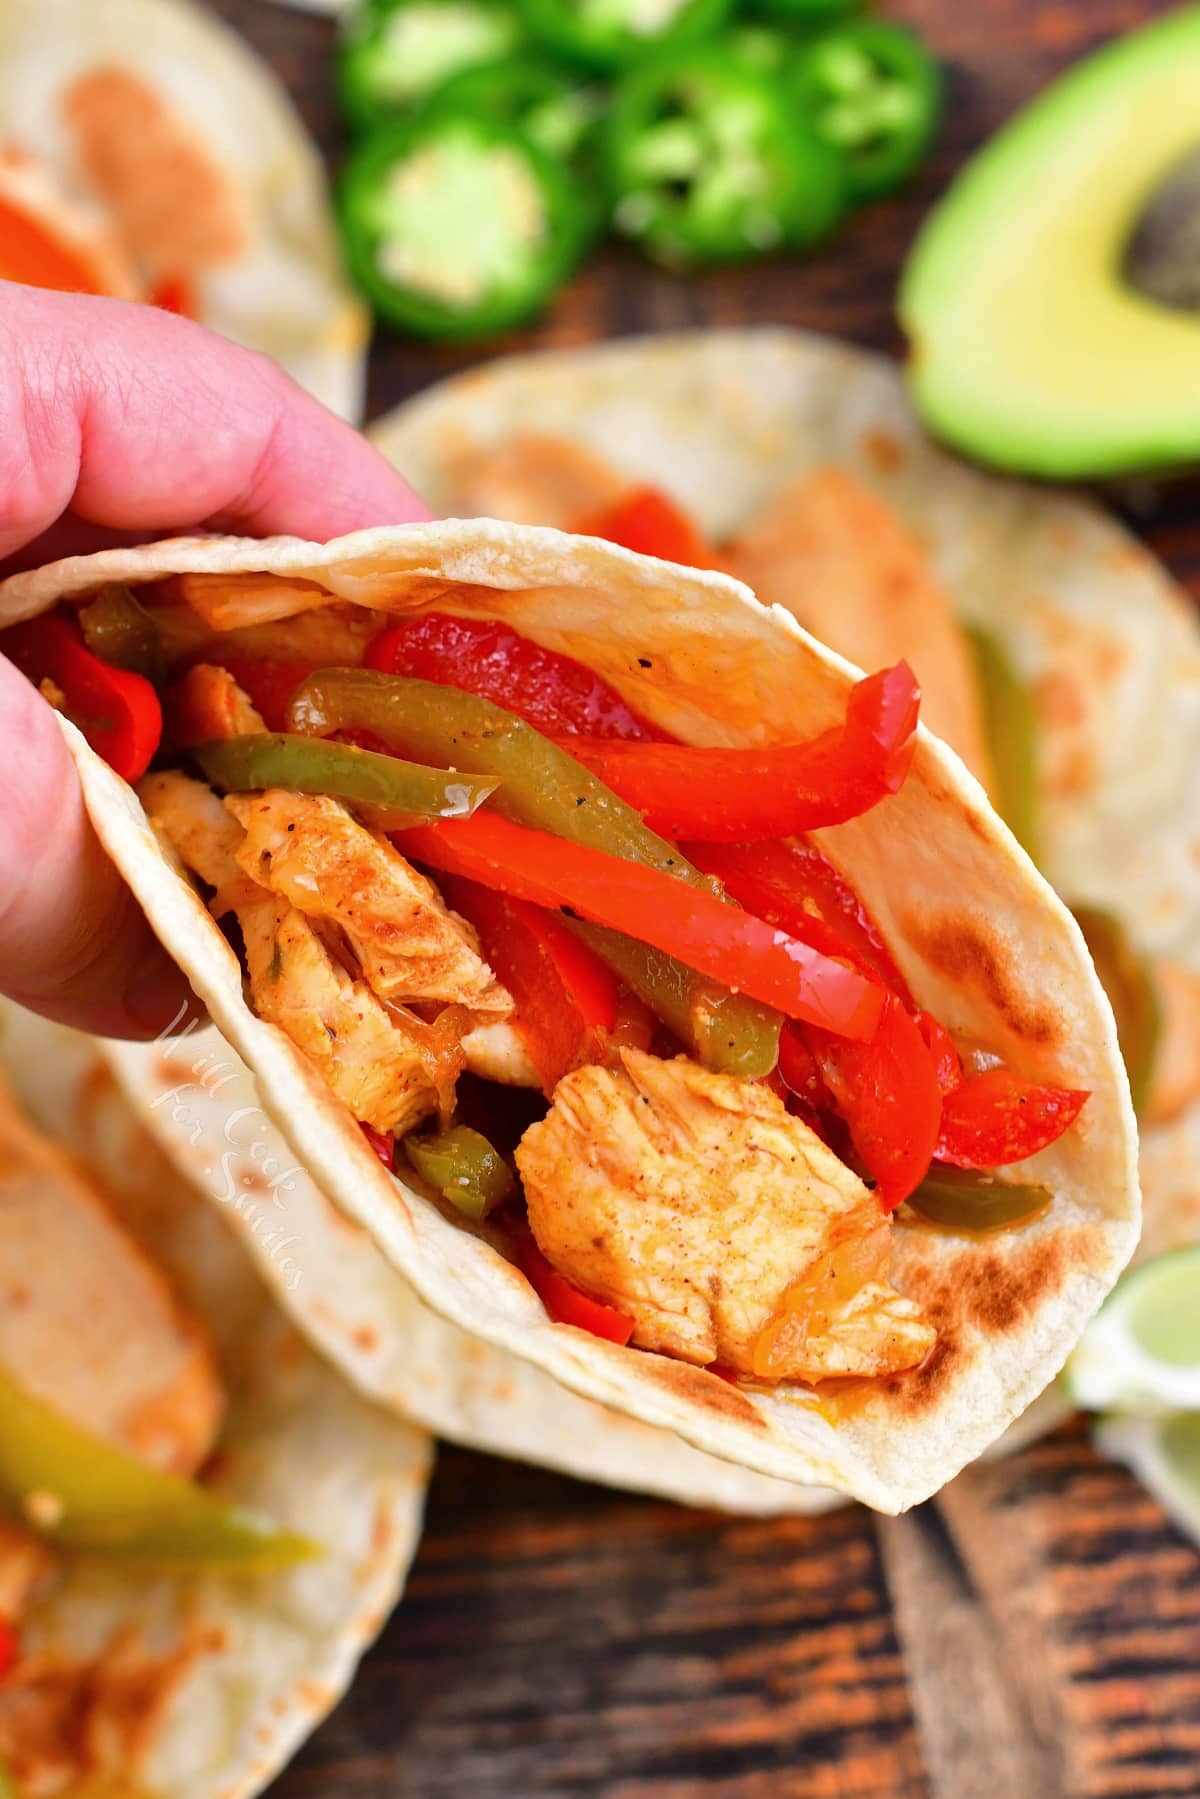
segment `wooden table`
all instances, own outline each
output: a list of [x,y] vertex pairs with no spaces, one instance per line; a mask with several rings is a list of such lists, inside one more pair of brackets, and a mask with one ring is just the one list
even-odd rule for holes
[[[739,1521],[672,1508],[464,1452],[445,1450],[430,1495],[427,1532],[402,1606],[365,1664],[352,1694],[275,1789],[278,1799],[915,1799],[1072,1799],[1084,1795],[1200,1795],[1200,1558],[1124,1471],[1099,1463],[1080,1428],[1071,1426],[1016,1459],[966,1474],[935,1502],[900,1520],[879,1520],[855,1507],[816,1521]],[[965,154],[1047,77],[1090,44],[1164,9],[1145,0],[895,0],[884,9],[917,25],[949,66],[948,116],[938,151],[913,193],[858,218],[828,253],[814,260],[678,283],[615,249],[588,268],[540,331],[503,344],[579,344],[602,335],[759,321],[811,326],[892,350],[899,347],[891,309],[896,277],[916,222]],[[220,0],[220,7],[271,60],[297,97],[319,142],[336,155],[338,135],[329,82],[330,26],[257,0]],[[484,352],[439,352],[386,338],[375,347],[369,391],[372,415]],[[1195,486],[1177,488],[1140,520],[1152,542],[1200,592],[1200,513]]]

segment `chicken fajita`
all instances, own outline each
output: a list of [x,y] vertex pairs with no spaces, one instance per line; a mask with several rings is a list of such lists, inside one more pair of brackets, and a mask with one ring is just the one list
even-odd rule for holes
[[601,510],[571,520],[580,536],[478,520],[366,533],[331,545],[185,540],[60,564],[4,585],[1,645],[61,711],[101,834],[222,1027],[257,1072],[264,1101],[335,1202],[368,1227],[423,1301],[485,1339],[530,1358],[569,1385],[768,1474],[827,1482],[891,1510],[928,1492],[991,1440],[1052,1373],[1132,1249],[1137,1223],[1132,1118],[1110,1013],[1076,925],[998,821],[963,765],[919,725],[920,684],[901,655],[861,675],[713,566],[697,572],[610,546],[621,526]]
[[18,1799],[92,1792],[174,1799],[258,1792],[333,1703],[398,1593],[416,1542],[431,1446],[422,1432],[359,1401],[299,1342],[212,1202],[211,1177],[194,1188],[178,1174],[124,1100],[92,1041],[8,1007],[0,1020],[0,1770],[0,1789]]

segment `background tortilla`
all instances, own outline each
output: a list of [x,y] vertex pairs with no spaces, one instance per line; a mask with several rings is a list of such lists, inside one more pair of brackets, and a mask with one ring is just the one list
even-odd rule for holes
[[200,285],[202,322],[235,341],[273,356],[298,382],[339,414],[356,423],[362,415],[369,319],[343,274],[324,165],[284,87],[240,35],[190,0],[5,0],[0,9],[0,143],[14,142],[45,159],[69,186],[78,179],[59,115],[58,98],[76,77],[98,67],[119,67],[142,79],[192,123],[216,162],[225,165],[249,209],[252,242],[240,259],[205,276]]
[[[892,1273],[921,1302],[939,1330],[938,1349],[920,1369],[870,1387],[840,1408],[792,1387],[753,1392],[671,1359],[623,1349],[550,1322],[521,1275],[486,1242],[446,1219],[431,1199],[387,1175],[346,1112],[290,1043],[246,1007],[239,965],[199,898],[163,855],[134,796],[62,721],[98,832],[219,1025],[257,1073],[262,1099],[319,1185],[371,1235],[425,1303],[463,1328],[544,1368],[565,1385],[762,1473],[836,1487],[888,1512],[918,1502],[989,1445],[1054,1374],[1134,1247],[1139,1226],[1134,1126],[1111,1014],[1076,927],[953,754],[922,729],[907,786],[865,817],[819,835],[885,929],[913,991],[957,1033],[999,1053],[1016,1071],[1093,1091],[1078,1127],[1028,1167],[1056,1193],[1049,1211],[1029,1225],[979,1242],[918,1227],[896,1228]],[[596,541],[489,521],[453,521],[366,531],[324,546],[285,540],[188,539],[67,560],[0,585],[0,619],[17,620],[112,579],[139,582],[177,571],[271,571],[320,582],[341,598],[402,611],[433,605],[509,620],[534,639],[590,662],[645,715],[685,740],[712,744],[806,737],[837,720],[857,672],[723,575],[673,568]]]
[[137,1632],[150,1652],[167,1652],[178,1639],[210,1640],[174,1690],[145,1763],[121,1772],[158,1799],[248,1799],[269,1782],[345,1691],[359,1659],[398,1599],[417,1543],[432,1451],[427,1434],[359,1398],[297,1338],[207,1193],[225,1188],[224,1172],[216,1166],[193,1187],[164,1155],[124,1098],[93,1041],[6,1004],[0,1014],[0,1062],[35,1124],[77,1158],[175,1284],[189,1310],[205,1320],[214,1339],[230,1404],[211,1487],[307,1534],[327,1550],[321,1561],[258,1577],[163,1574],[93,1557],[65,1561],[48,1596],[36,1600],[21,1627],[22,1650],[75,1662],[91,1659],[119,1630]]

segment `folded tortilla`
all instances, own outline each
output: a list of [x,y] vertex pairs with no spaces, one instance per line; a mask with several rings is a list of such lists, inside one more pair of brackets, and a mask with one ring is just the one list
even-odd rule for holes
[[[321,1549],[321,1558],[289,1568],[238,1575],[203,1567],[171,1572],[97,1554],[58,1557],[20,1616],[17,1672],[0,1683],[0,1761],[22,1793],[96,1790],[154,1794],[156,1799],[246,1799],[263,1789],[336,1702],[400,1593],[417,1541],[432,1449],[426,1433],[364,1402],[301,1343],[220,1214],[163,1154],[123,1097],[92,1040],[7,1006],[0,1017],[0,1065],[34,1126],[70,1155],[118,1222],[166,1277],[186,1316],[205,1328],[214,1348],[227,1406],[205,1488],[302,1533]],[[72,1241],[64,1240],[57,1280],[69,1279]]]
[[[191,0],[6,0],[0,11],[0,143],[36,157],[41,174],[60,189],[59,206],[46,196],[51,219],[82,199],[98,210],[142,272],[185,276],[196,293],[201,321],[234,341],[271,355],[302,385],[342,416],[357,422],[362,413],[369,320],[344,276],[323,163],[282,83],[236,32]],[[124,287],[102,280],[103,290],[121,294]]]
[[[486,1238],[450,1221],[426,1194],[385,1172],[352,1119],[290,1042],[247,1008],[239,963],[196,892],[162,851],[135,796],[63,721],[97,830],[218,1025],[256,1073],[262,1100],[321,1189],[372,1238],[425,1305],[472,1335],[533,1363],[582,1396],[675,1431],[693,1445],[761,1473],[836,1488],[889,1512],[923,1499],[985,1448],[1050,1379],[1133,1250],[1139,1224],[1134,1124],[1110,1011],[1073,919],[1010,836],[958,759],[923,729],[905,788],[861,819],[814,834],[878,920],[915,995],[957,1035],[1029,1078],[1090,1090],[1093,1096],[1075,1129],[1025,1168],[1054,1195],[1048,1210],[1028,1224],[983,1239],[899,1223],[894,1231],[891,1279],[918,1302],[939,1331],[936,1351],[912,1372],[867,1384],[843,1401],[798,1385],[750,1388],[665,1356],[622,1348],[551,1322],[524,1279]],[[728,744],[805,739],[838,720],[857,671],[723,574],[676,569],[594,540],[475,519],[373,530],[322,546],[287,540],[188,539],[75,559],[12,578],[0,588],[0,622],[26,618],[113,580],[138,584],[178,573],[268,573],[314,584],[338,599],[389,613],[437,609],[506,620],[530,638],[592,666],[643,716],[686,743]]]

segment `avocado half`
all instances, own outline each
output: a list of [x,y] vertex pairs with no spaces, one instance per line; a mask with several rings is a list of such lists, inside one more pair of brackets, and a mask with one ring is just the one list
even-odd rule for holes
[[[900,285],[899,312],[911,344],[910,378],[913,397],[927,425],[951,444],[999,466],[1046,476],[1085,477],[1164,467],[1200,459],[1200,307],[1194,301],[1197,264],[1188,278],[1155,278],[1166,233],[1197,249],[1200,222],[1200,6],[1190,6],[1117,41],[1073,68],[1006,126],[967,167],[924,225]],[[1150,295],[1173,293],[1173,304]]]

